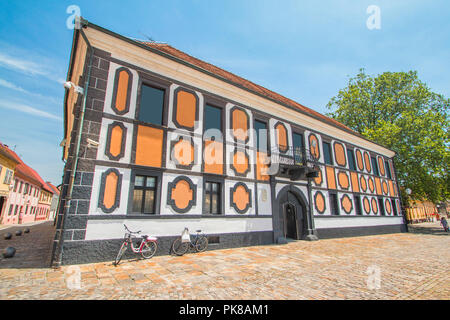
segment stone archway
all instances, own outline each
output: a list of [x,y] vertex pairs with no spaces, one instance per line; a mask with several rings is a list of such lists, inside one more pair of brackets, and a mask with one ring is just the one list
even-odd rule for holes
[[308,202],[303,192],[294,186],[289,185],[282,188],[279,193],[274,204],[273,220],[274,242],[279,243],[285,243],[287,238],[298,240],[304,239],[310,241],[309,237],[308,227],[309,223],[307,215],[308,215]]

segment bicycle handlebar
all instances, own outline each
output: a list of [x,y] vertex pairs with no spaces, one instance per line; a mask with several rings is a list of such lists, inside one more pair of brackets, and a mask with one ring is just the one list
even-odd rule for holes
[[142,232],[140,231],[134,232],[130,230],[129,229],[124,223],[125,230],[126,229],[129,233],[133,233],[138,234]]

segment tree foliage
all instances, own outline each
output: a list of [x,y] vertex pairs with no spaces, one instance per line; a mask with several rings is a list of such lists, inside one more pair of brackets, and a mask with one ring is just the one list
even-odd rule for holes
[[450,182],[448,173],[450,156],[449,145],[449,112],[450,100],[439,94],[432,92],[427,85],[418,79],[417,72],[413,71],[405,72],[385,72],[375,77],[368,76],[363,69],[354,77],[349,79],[348,85],[329,101],[327,108],[331,111],[328,115],[359,133],[365,137],[396,152],[394,162],[397,170],[398,180],[402,189],[410,188],[412,192],[412,198],[419,200],[428,199],[435,203],[449,198],[449,190]]

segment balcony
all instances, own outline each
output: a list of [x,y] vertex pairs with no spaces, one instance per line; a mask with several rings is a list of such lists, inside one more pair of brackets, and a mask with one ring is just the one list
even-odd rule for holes
[[293,154],[295,157],[289,156],[285,156],[281,154],[277,155],[278,157],[278,170],[275,176],[280,177],[288,178],[292,181],[305,180],[309,178],[313,178],[318,177],[318,173],[320,169],[318,160],[314,158],[309,149],[303,148],[297,148],[291,152],[287,152],[287,154]]

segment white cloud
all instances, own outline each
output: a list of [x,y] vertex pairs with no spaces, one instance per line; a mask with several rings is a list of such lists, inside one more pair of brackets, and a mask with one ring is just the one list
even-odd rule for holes
[[12,110],[29,114],[36,116],[45,118],[53,120],[62,121],[60,117],[50,113],[24,104],[8,101],[0,100],[0,107]]
[[16,85],[15,84],[0,78],[0,86],[2,86],[11,89],[21,92],[25,93],[29,93],[28,91]]
[[59,104],[62,102],[54,97],[46,96],[38,93],[31,92],[11,82],[0,78],[0,86],[17,91],[23,93],[37,97],[50,101],[55,104]]
[[64,80],[59,76],[57,76],[48,72],[49,67],[36,63],[32,61],[18,58],[12,57],[3,53],[0,53],[0,66],[29,75],[34,76],[42,76],[50,80],[60,83],[64,83]]

